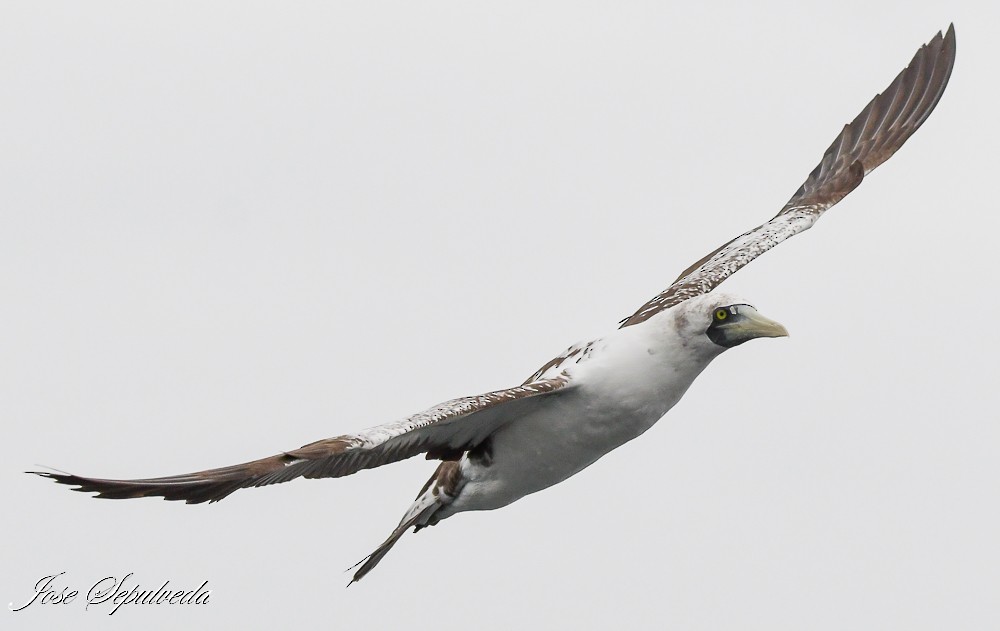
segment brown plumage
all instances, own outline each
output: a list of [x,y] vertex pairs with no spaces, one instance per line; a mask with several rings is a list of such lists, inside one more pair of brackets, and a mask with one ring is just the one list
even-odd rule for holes
[[736,271],[781,241],[810,227],[822,213],[840,201],[860,184],[864,177],[894,154],[923,123],[934,109],[946,88],[955,61],[956,45],[954,25],[943,36],[940,32],[917,51],[910,63],[881,94],[876,95],[854,120],[846,125],[824,154],[822,159],[802,185],[772,220],[722,245],[683,271],[671,286],[643,305],[631,316],[622,321],[622,327],[641,323],[658,313],[696,295],[708,293]]
[[182,500],[190,504],[219,501],[239,489],[281,483],[297,478],[337,478],[429,452],[448,458],[474,448],[489,437],[495,429],[529,408],[531,399],[557,391],[567,385],[566,379],[558,377],[536,380],[517,387],[451,400],[397,422],[384,424],[361,432],[317,441],[291,451],[237,465],[186,474],[156,478],[124,480],[93,478],[55,472],[30,472],[66,485],[77,486],[76,491],[97,493],[98,498],[123,499],[156,496],[169,500]]
[[[357,568],[349,585],[360,580],[371,571],[392,548],[407,530],[412,527],[417,531],[424,527],[435,525],[438,521],[434,514],[457,495],[463,482],[459,462],[447,461],[441,463],[435,472],[417,495],[416,500],[417,504],[406,514],[388,538],[366,557],[349,569]],[[429,489],[431,493],[425,495]],[[420,503],[423,498],[425,503]]]

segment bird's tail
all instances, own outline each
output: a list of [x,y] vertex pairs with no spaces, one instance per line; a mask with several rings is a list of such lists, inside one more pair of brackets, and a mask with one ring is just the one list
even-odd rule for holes
[[424,486],[414,502],[390,536],[370,554],[349,569],[353,569],[359,566],[348,586],[360,580],[376,566],[409,528],[414,527],[416,531],[423,527],[434,525],[441,519],[435,514],[442,508],[452,502],[460,489],[461,474],[458,461],[447,461],[442,463]]

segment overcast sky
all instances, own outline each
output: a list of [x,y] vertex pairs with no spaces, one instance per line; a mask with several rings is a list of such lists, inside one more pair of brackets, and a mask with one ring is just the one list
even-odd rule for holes
[[[510,628],[847,629],[1000,629],[1000,422],[996,168],[1000,4],[995,2],[635,3],[241,2],[4,2],[0,18],[0,394],[4,540],[0,602],[24,604],[40,577],[66,571],[59,583],[84,592],[103,577],[134,573],[133,584],[213,589],[208,606],[126,606],[38,605],[3,615],[3,628],[333,628]],[[20,472],[45,465],[93,477],[150,477],[233,464],[401,417],[448,398],[516,384],[571,343],[604,334],[704,253],[777,212],[843,126],[904,67],[918,47],[953,20],[959,33],[956,70],[937,110],[902,150],[808,232],[759,259],[724,285],[788,327],[790,339],[754,341],[719,358],[657,427],[563,484],[496,511],[463,514],[402,541],[374,572],[348,591],[344,570],[373,549],[393,528],[435,465],[419,459],[337,480],[305,481],[239,492],[220,504],[192,506],[155,500],[98,501]]]

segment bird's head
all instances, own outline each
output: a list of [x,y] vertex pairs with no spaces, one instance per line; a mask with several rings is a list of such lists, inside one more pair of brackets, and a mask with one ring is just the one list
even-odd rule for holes
[[670,309],[674,317],[674,326],[682,338],[686,339],[710,352],[718,353],[753,339],[765,337],[783,337],[789,335],[784,326],[764,316],[745,300],[729,294],[714,292],[687,300]]

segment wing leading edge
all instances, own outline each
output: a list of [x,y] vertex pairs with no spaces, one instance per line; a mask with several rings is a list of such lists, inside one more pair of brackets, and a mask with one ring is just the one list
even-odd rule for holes
[[169,500],[184,500],[188,504],[219,501],[239,489],[281,483],[297,478],[327,478],[340,477],[426,453],[431,457],[445,457],[472,449],[502,425],[528,412],[538,399],[566,388],[569,380],[561,376],[536,380],[516,387],[447,401],[400,421],[380,425],[358,433],[320,440],[297,449],[241,464],[187,474],[155,478],[124,480],[91,478],[62,473],[44,472],[28,472],[52,479],[61,484],[75,486],[78,492],[95,492],[100,498],[119,499],[157,496]]
[[934,38],[919,49],[908,66],[845,127],[824,154],[822,159],[802,185],[774,218],[724,244],[689,267],[669,287],[639,308],[633,315],[622,321],[622,327],[641,323],[658,313],[692,297],[710,292],[731,275],[782,241],[811,227],[822,214],[841,200],[859,185],[864,177],[894,154],[923,123],[934,109],[946,88],[955,61],[956,45],[954,24],[943,34],[938,32]]

